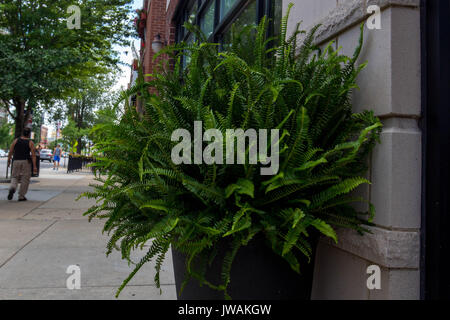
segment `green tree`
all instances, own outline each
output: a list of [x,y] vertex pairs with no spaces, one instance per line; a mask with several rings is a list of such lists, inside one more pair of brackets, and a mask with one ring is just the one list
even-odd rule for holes
[[33,118],[32,127],[32,131],[34,134],[34,138],[33,140],[36,146],[38,144],[41,142],[41,127],[44,123],[43,119],[44,115],[44,110],[38,106],[33,111],[32,119]]
[[10,133],[11,127],[12,129],[12,124],[8,123],[6,119],[0,119],[0,149],[9,149],[10,144],[12,143],[13,137]]
[[79,90],[62,102],[59,108],[55,110],[54,121],[58,120],[58,118],[63,118],[68,119],[68,123],[63,129],[62,133],[64,137],[64,141],[70,145],[74,145],[76,140],[77,144],[76,152],[80,154],[90,140],[90,129],[98,123],[105,120],[105,116],[109,109],[116,94],[113,93],[111,88],[114,82],[114,78],[106,79],[105,77],[99,76],[86,81],[81,85]]
[[51,142],[50,142],[47,147],[49,149],[53,151],[56,146],[58,142],[56,140]]
[[109,72],[110,67],[118,65],[118,53],[114,50],[113,45],[125,45],[132,31],[129,15],[132,0],[114,0],[110,1],[92,0],[81,0],[75,1],[81,11],[81,22],[80,29],[69,29],[67,21],[71,14],[66,11],[74,2],[70,0],[0,0],[0,35],[0,99],[6,106],[8,112],[15,122],[15,136],[20,134],[27,116],[39,104],[46,106],[51,104],[54,99],[67,97],[79,88],[82,83],[93,75]]
[[72,148],[76,145],[76,151],[79,155],[81,153],[82,147],[86,143],[87,137],[89,133],[89,129],[84,128],[78,128],[76,122],[70,118],[67,124],[62,130],[62,136],[61,143]]

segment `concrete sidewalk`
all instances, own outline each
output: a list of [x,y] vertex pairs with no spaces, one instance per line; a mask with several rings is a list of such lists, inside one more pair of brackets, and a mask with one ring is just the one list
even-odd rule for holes
[[[92,175],[84,173],[76,174],[69,174],[47,170],[38,178],[33,178],[27,197],[29,201],[17,202],[17,193],[13,201],[6,200],[8,184],[0,184],[0,299],[115,299],[115,292],[133,268],[121,259],[120,253],[115,252],[106,258],[106,244],[109,239],[108,235],[102,235],[103,220],[96,219],[90,222],[82,214],[96,201],[84,199],[75,201],[79,194],[90,189],[89,184],[93,182]],[[171,255],[169,251],[161,276],[162,295],[155,286],[153,280],[155,273],[152,262],[142,268],[121,294],[120,299],[176,299],[175,287]],[[78,265],[81,271],[81,289],[69,290],[66,285],[67,278],[71,275],[65,272],[70,265]],[[145,251],[134,254],[134,261],[138,261],[146,253]]]

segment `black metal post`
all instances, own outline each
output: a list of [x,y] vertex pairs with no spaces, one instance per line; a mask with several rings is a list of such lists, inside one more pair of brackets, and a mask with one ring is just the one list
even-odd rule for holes
[[446,0],[423,0],[422,25],[422,37],[424,49],[422,53],[423,92],[423,118],[421,123],[423,132],[423,163],[422,222],[422,258],[421,267],[422,299],[450,299],[450,278],[447,273],[450,268],[450,215],[449,196],[450,172],[449,168],[450,160],[450,55],[450,2]]

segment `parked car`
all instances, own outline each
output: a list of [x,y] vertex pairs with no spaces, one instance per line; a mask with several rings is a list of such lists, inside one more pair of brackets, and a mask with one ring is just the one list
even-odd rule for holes
[[43,162],[45,160],[51,162],[52,162],[52,154],[53,154],[52,150],[48,149],[42,149],[40,152],[40,161]]
[[7,155],[9,154],[5,151],[0,149],[0,158],[5,157],[9,156]]

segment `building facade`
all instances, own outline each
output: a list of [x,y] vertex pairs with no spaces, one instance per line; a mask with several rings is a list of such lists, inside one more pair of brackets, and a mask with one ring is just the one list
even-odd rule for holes
[[[448,159],[448,152],[433,155],[433,149],[440,150],[450,139],[429,142],[434,129],[448,138],[448,108],[440,108],[448,103],[448,94],[450,90],[448,63],[436,66],[437,57],[449,52],[449,27],[450,13],[449,0],[208,0],[145,0],[144,5],[147,15],[145,35],[142,40],[142,65],[146,74],[151,74],[159,61],[153,61],[152,42],[161,39],[163,46],[178,41],[193,41],[193,35],[182,26],[185,20],[195,24],[212,40],[226,46],[230,36],[230,26],[234,23],[239,26],[258,22],[265,14],[272,19],[272,33],[279,32],[280,21],[291,1],[294,5],[289,18],[288,31],[292,32],[298,22],[302,20],[301,29],[308,30],[320,23],[315,42],[323,46],[332,41],[345,55],[351,55],[358,42],[360,23],[366,23],[363,49],[359,59],[359,63],[369,62],[358,78],[359,90],[353,91],[354,112],[370,109],[382,120],[384,126],[381,141],[371,156],[368,177],[372,184],[355,191],[373,202],[377,210],[372,233],[361,236],[350,230],[339,230],[337,245],[323,239],[319,244],[316,258],[312,299],[416,299],[449,296],[449,282],[443,280],[445,268],[449,263],[445,249],[449,248],[450,239],[441,233],[450,223],[443,215],[448,211],[448,202],[442,193],[436,195],[439,206],[430,202],[432,183],[448,191],[448,183],[443,182],[448,175],[444,159]],[[371,266],[379,266],[381,273],[381,288],[370,288],[367,284]],[[440,79],[437,102],[428,103],[435,79]],[[439,162],[432,176],[428,174],[434,162]],[[447,117],[446,122],[439,122],[442,116]],[[433,36],[437,32],[443,39]]]
[[46,148],[48,144],[48,128],[45,126],[41,126],[40,131],[40,145],[45,148]]

